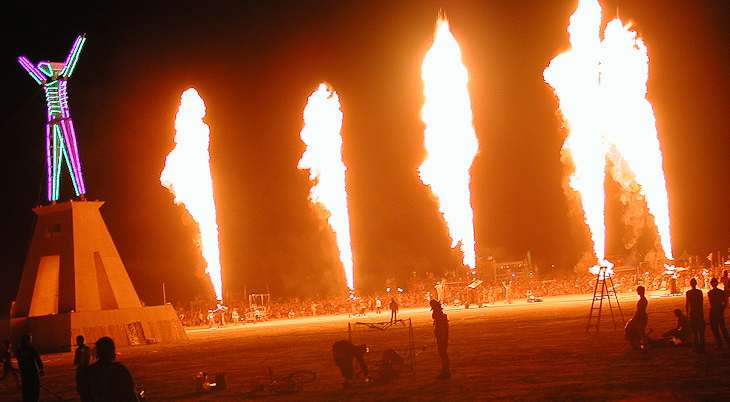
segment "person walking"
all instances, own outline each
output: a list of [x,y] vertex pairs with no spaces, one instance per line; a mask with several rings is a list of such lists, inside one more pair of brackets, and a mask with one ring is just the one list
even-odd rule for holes
[[708,300],[710,304],[710,326],[716,341],[716,350],[723,350],[723,337],[730,348],[730,337],[727,330],[724,316],[727,303],[727,298],[724,290],[718,288],[718,279],[713,277],[710,283],[712,288],[708,293]]
[[21,336],[21,345],[15,354],[18,366],[21,374],[22,392],[22,402],[38,402],[40,395],[40,377],[45,375],[43,363],[37,351],[31,346],[32,338],[30,334],[26,333]]
[[705,352],[705,328],[706,324],[704,319],[703,306],[703,298],[702,291],[697,288],[697,282],[696,278],[691,278],[690,283],[691,289],[686,292],[686,307],[687,315],[689,318],[690,326],[693,336],[693,352]]
[[449,322],[447,316],[443,311],[441,303],[435,300],[431,300],[430,303],[432,314],[434,329],[434,333],[436,340],[437,348],[442,364],[442,372],[435,378],[444,380],[451,378],[450,367],[450,362],[447,351],[449,332]]

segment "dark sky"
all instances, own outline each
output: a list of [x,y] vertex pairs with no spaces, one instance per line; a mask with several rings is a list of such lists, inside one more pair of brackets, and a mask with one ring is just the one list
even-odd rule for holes
[[[303,106],[320,81],[328,81],[339,94],[344,115],[343,137],[350,210],[356,286],[366,291],[383,288],[388,276],[402,282],[412,273],[441,272],[455,261],[441,216],[415,171],[424,158],[420,67],[431,42],[439,9],[446,11],[470,76],[469,86],[480,153],[473,165],[472,192],[478,257],[501,261],[521,259],[529,250],[539,268],[569,271],[590,245],[580,222],[571,217],[561,185],[564,171],[559,154],[565,135],[556,111],[558,103],[541,74],[552,58],[568,48],[567,23],[578,1],[309,1],[287,2],[149,1],[103,2],[10,0],[0,6],[1,59],[2,219],[0,223],[1,305],[15,297],[33,225],[33,206],[45,203],[44,123],[45,101],[39,87],[16,61],[20,54],[38,60],[63,61],[75,37],[86,32],[88,40],[69,84],[71,114],[75,122],[89,198],[106,201],[101,211],[139,295],[151,305],[162,301],[161,283],[165,281],[169,300],[187,300],[206,288],[194,273],[200,268],[199,254],[192,242],[192,228],[183,224],[180,210],[158,180],[166,156],[173,147],[173,122],[182,91],[194,86],[206,102],[225,289],[262,293],[268,284],[275,295],[327,293],[339,270],[327,230],[322,230],[307,200],[308,176],[295,167],[305,147],[299,138]],[[632,20],[650,51],[649,99],[655,109],[668,187],[674,255],[685,251],[702,256],[730,247],[730,170],[728,166],[730,99],[730,7],[726,1],[603,0],[604,22],[614,17],[617,9],[624,21]],[[619,227],[609,234],[608,255],[624,253]],[[70,180],[65,175],[62,199],[70,198]],[[621,207],[606,205],[610,214]]]

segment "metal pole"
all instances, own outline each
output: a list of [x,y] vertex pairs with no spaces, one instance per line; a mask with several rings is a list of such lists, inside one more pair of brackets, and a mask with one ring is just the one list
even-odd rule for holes
[[166,293],[165,284],[163,281],[162,285],[163,299],[163,305],[165,305],[167,304],[166,299]]

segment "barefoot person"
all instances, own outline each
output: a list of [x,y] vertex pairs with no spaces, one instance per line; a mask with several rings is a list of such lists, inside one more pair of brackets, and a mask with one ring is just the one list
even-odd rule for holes
[[441,303],[435,300],[431,300],[430,303],[431,308],[434,328],[434,333],[438,350],[442,365],[442,371],[440,375],[435,378],[440,379],[447,379],[451,378],[450,369],[450,362],[447,351],[449,331],[449,322],[447,316],[443,311]]

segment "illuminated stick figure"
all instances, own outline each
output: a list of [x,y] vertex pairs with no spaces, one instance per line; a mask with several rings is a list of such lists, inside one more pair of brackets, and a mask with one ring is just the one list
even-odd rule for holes
[[85,34],[77,37],[64,63],[43,61],[34,66],[26,56],[19,56],[18,61],[37,83],[43,86],[47,100],[46,150],[48,189],[48,200],[54,202],[58,200],[59,196],[61,169],[64,160],[69,171],[76,195],[84,199],[86,191],[82,174],[75,132],[68,106],[68,79],[74,71],[81,50],[86,40]]

